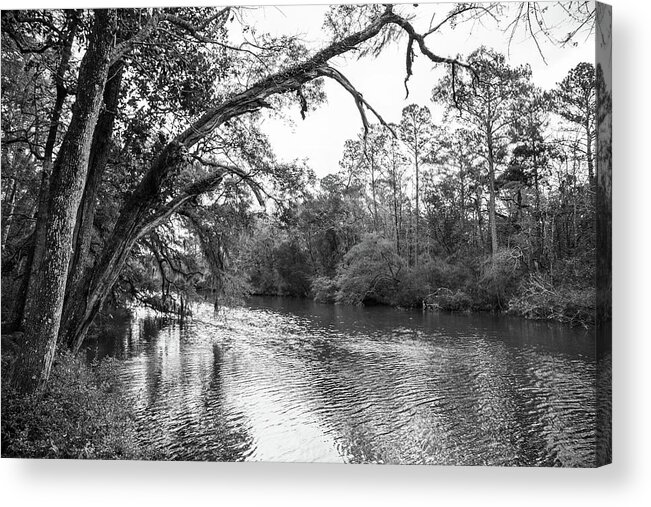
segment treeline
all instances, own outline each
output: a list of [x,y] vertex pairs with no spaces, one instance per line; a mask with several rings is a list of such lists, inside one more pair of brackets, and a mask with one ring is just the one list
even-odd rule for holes
[[442,120],[434,120],[428,107],[414,104],[405,108],[399,122],[385,126],[376,125],[347,141],[338,171],[321,179],[316,186],[304,189],[303,197],[272,217],[264,215],[254,220],[250,229],[241,233],[232,265],[256,293],[301,296],[329,302],[435,307],[455,311],[506,311],[530,318],[559,320],[576,324],[592,323],[595,305],[595,178],[594,165],[596,72],[593,64],[580,63],[552,90],[546,92],[533,85],[528,67],[509,67],[503,55],[481,47],[468,57],[478,75],[448,76],[433,88],[432,100],[446,109]]

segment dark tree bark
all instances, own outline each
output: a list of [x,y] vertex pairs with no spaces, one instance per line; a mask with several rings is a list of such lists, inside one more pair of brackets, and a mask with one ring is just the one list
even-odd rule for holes
[[37,268],[34,283],[30,285],[25,310],[25,334],[23,347],[13,367],[12,382],[20,391],[31,391],[43,385],[48,379],[57,343],[69,265],[72,251],[75,222],[85,183],[93,133],[99,114],[109,67],[116,26],[116,13],[111,10],[97,10],[87,52],[82,60],[79,74],[77,99],[73,107],[71,122],[62,142],[52,171],[45,229],[45,242],[42,259]]
[[592,149],[592,145],[595,134],[593,126],[594,121],[591,117],[590,101],[588,99],[588,106],[586,109],[586,118],[584,127],[586,138],[586,157],[587,161],[589,182],[593,188],[596,186],[596,181],[594,167],[594,161]]
[[79,312],[83,311],[91,274],[92,262],[90,255],[90,246],[93,233],[94,221],[97,204],[97,195],[109,158],[116,111],[119,101],[121,82],[124,68],[122,62],[117,62],[109,68],[109,77],[104,92],[104,105],[99,117],[93,136],[89,159],[88,173],[81,203],[77,215],[74,239],[75,248],[70,264],[62,322],[62,328],[66,328],[71,320],[79,317]]
[[46,238],[46,226],[51,176],[54,150],[56,143],[59,125],[67,92],[64,81],[65,75],[69,68],[73,45],[78,29],[79,19],[76,11],[67,11],[69,27],[64,39],[61,51],[61,56],[57,70],[54,76],[54,82],[56,93],[53,107],[50,118],[50,124],[43,155],[42,173],[36,215],[36,225],[33,237],[33,246],[29,251],[27,262],[27,269],[16,306],[16,313],[19,324],[23,325],[25,305],[30,290],[34,290],[33,286],[38,276],[37,270],[42,260]]
[[398,195],[400,191],[400,184],[398,180],[397,170],[398,171],[396,160],[395,146],[392,146],[391,169],[391,177],[393,200],[393,213],[395,232],[395,239],[396,252],[399,257],[401,253],[400,240],[400,224],[399,213],[400,199]]
[[371,177],[372,198],[373,210],[373,218],[374,230],[377,234],[379,232],[378,221],[377,192],[376,189],[375,164],[375,153],[373,149],[371,149],[371,154],[369,158]]
[[75,236],[75,250],[71,266],[71,274],[79,273],[88,266],[90,246],[97,203],[97,195],[109,158],[112,142],[112,136],[119,99],[123,70],[123,62],[118,62],[109,68],[109,76],[104,93],[104,105],[99,117],[93,136],[89,161],[88,173],[83,195],[77,217]]

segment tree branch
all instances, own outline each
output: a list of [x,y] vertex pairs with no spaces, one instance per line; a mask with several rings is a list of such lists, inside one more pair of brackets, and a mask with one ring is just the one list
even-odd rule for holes
[[363,97],[361,93],[357,91],[347,78],[337,70],[329,66],[324,66],[318,69],[319,74],[330,78],[336,81],[353,96],[361,117],[363,123],[365,135],[368,133],[369,123],[364,108],[365,108],[372,112],[384,127],[386,127],[397,139],[397,134],[393,129],[382,117]]
[[163,223],[180,208],[192,199],[217,187],[223,180],[226,171],[218,171],[189,185],[184,189],[175,197],[150,215],[138,228],[136,236],[140,238],[149,233]]
[[265,201],[262,195],[263,190],[260,184],[253,179],[250,173],[247,173],[237,167],[206,160],[197,155],[193,155],[193,158],[201,163],[202,165],[215,168],[224,173],[228,173],[236,175],[241,178],[241,180],[245,182],[253,192],[258,202],[262,206],[264,206]]
[[112,65],[122,58],[126,54],[137,44],[141,43],[153,33],[157,27],[161,19],[161,13],[156,10],[154,10],[153,14],[147,21],[142,29],[132,37],[116,45],[111,53],[110,64]]

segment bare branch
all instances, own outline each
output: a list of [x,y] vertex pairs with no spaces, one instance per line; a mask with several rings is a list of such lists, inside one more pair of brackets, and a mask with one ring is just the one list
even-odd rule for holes
[[167,21],[176,26],[182,29],[192,36],[196,41],[210,44],[214,44],[229,50],[245,52],[250,54],[259,59],[259,55],[252,51],[243,47],[245,44],[258,47],[248,42],[242,44],[238,47],[227,44],[222,41],[205,36],[200,33],[200,30],[204,28],[214,20],[230,12],[230,8],[228,6],[217,13],[217,14],[199,26],[194,25],[187,20],[178,16],[167,13],[161,15],[161,21]]
[[357,91],[347,78],[337,70],[329,66],[324,66],[319,69],[319,74],[333,79],[343,86],[353,97],[360,114],[364,126],[365,136],[368,132],[369,124],[364,108],[365,108],[372,112],[382,125],[392,132],[394,137],[398,137],[396,133],[393,129],[382,117],[363,97],[361,93]]
[[460,66],[469,70],[476,76],[476,73],[472,66],[453,58],[442,57],[433,53],[427,46],[425,42],[425,36],[417,33],[409,21],[399,16],[394,16],[392,23],[396,24],[406,31],[409,36],[407,63],[407,76],[405,80],[405,86],[408,96],[408,90],[407,86],[408,80],[411,75],[411,65],[413,61],[413,42],[415,41],[418,45],[420,52],[435,63],[442,63]]
[[442,21],[423,35],[423,39],[424,38],[439,30],[441,28],[447,23],[456,17],[466,12],[474,10],[479,10],[486,14],[488,14],[494,18],[495,18],[494,14],[491,12],[490,8],[480,5],[476,5],[470,4],[468,5],[463,5],[449,13],[449,15]]
[[412,66],[414,57],[414,52],[413,48],[414,38],[409,37],[406,53],[406,75],[404,81],[404,85],[406,92],[405,100],[409,97],[409,93],[408,82],[410,78],[413,74],[412,70]]
[[545,64],[547,64],[546,60],[543,53],[538,41],[536,32],[534,32],[531,21],[530,8],[529,4],[527,4],[526,18],[530,33],[534,41],[538,51]]

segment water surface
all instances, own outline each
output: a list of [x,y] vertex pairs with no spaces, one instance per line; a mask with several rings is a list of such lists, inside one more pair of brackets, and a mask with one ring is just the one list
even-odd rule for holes
[[168,459],[198,460],[448,464],[471,465],[593,466],[594,449],[596,360],[591,332],[512,318],[399,310],[383,307],[365,308],[325,305],[304,300],[254,297],[245,307],[223,309],[217,316],[208,305],[197,309],[191,321],[181,324],[137,316],[120,332],[105,335],[89,345],[89,355],[122,357],[122,374],[136,400],[138,423],[146,430],[150,443]]

